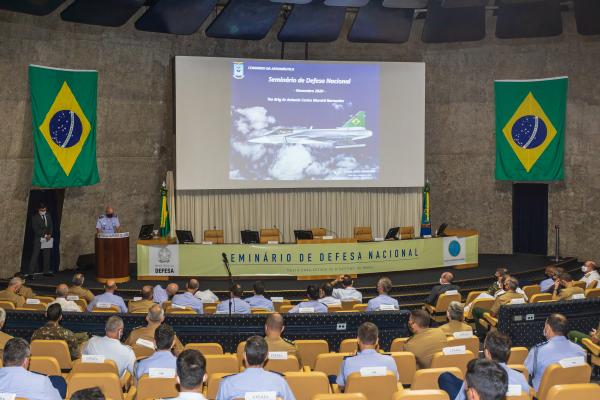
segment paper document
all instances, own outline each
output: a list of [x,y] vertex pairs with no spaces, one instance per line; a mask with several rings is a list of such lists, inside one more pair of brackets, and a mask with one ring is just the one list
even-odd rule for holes
[[51,238],[48,240],[47,240],[44,238],[40,238],[41,245],[41,249],[49,249],[53,248],[53,238]]

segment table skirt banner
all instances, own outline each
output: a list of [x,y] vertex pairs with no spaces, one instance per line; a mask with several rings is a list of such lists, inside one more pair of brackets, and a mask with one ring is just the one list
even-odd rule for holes
[[248,275],[267,276],[272,275],[295,276],[379,273],[386,272],[423,269],[465,264],[478,264],[478,235],[461,238],[454,237],[358,243],[255,245],[243,244],[202,245],[198,244],[172,245],[137,245],[137,260],[138,276],[192,276],[225,277],[227,272],[224,266],[222,254],[226,254],[233,275],[240,276]]

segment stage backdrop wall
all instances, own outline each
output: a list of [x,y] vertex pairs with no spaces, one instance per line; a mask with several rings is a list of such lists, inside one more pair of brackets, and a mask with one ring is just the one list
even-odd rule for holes
[[354,226],[371,226],[375,237],[384,237],[389,228],[395,226],[413,226],[419,235],[422,193],[420,189],[411,188],[367,189],[298,189],[235,191],[178,191],[176,196],[177,218],[177,229],[187,229],[192,231],[197,242],[202,240],[203,229],[224,229],[226,243],[240,243],[240,230],[278,227],[282,232],[284,241],[289,243],[294,240],[293,229],[309,229],[315,227],[323,227],[330,230],[332,235],[340,237],[352,237]]

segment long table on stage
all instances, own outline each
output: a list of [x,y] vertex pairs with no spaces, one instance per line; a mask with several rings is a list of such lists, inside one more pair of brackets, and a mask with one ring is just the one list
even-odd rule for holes
[[227,256],[233,276],[309,276],[380,273],[444,267],[448,266],[463,267],[477,266],[478,260],[478,232],[469,230],[447,231],[454,236],[423,239],[399,240],[355,243],[338,240],[298,244],[175,244],[168,241],[147,241],[141,240],[137,242],[137,265],[138,279],[159,279],[163,277],[191,276],[210,277],[227,277],[227,272],[223,265],[222,253]]

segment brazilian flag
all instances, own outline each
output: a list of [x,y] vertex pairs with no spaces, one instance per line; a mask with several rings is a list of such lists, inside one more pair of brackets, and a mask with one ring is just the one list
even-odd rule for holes
[[168,207],[167,198],[168,191],[165,183],[163,182],[161,189],[161,200],[160,223],[160,237],[167,237],[170,232],[170,219]]
[[564,179],[564,164],[563,160],[565,135],[565,125],[568,77],[523,81],[495,81],[496,123],[496,165],[495,174],[497,180],[524,181],[558,181]]
[[34,156],[33,185],[46,188],[56,188],[92,185],[99,182],[99,178],[96,159],[96,119],[98,71],[82,71],[58,69],[29,65],[29,72],[33,126]]

